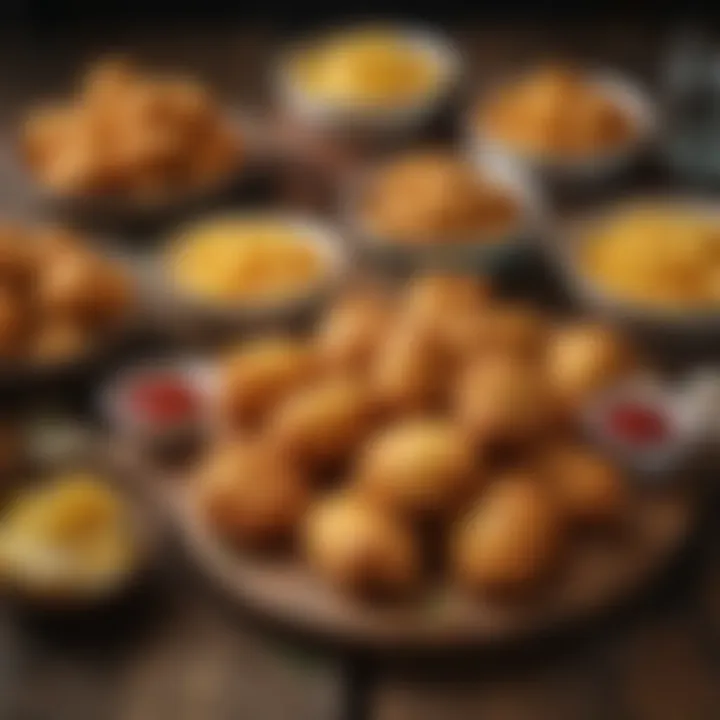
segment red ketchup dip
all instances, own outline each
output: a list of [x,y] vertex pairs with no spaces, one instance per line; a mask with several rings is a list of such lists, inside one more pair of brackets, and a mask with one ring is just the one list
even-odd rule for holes
[[673,425],[665,408],[651,402],[639,400],[617,400],[607,407],[604,416],[604,430],[610,438],[628,445],[640,448],[664,445],[673,438]]
[[184,374],[166,371],[142,373],[125,388],[126,396],[125,401],[127,410],[143,423],[164,427],[181,425],[196,419],[200,410],[200,396]]

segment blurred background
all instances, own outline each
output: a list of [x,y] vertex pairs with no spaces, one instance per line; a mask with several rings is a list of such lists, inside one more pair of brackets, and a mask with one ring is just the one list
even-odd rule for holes
[[[705,720],[720,716],[720,537],[710,521],[654,591],[605,621],[514,652],[470,654],[452,658],[386,657],[296,641],[227,606],[173,555],[166,569],[161,600],[135,610],[120,623],[44,628],[0,613],[0,720],[356,720]],[[474,90],[517,65],[557,57],[612,66],[640,78],[663,98],[673,48],[686,30],[700,29],[711,46],[717,39],[712,20],[674,20],[680,9],[672,3],[568,2],[541,3],[519,0],[468,6],[459,2],[434,3],[424,9],[416,3],[345,3],[332,7],[319,3],[162,2],[155,0],[77,2],[4,0],[0,8],[0,123],[7,138],[30,103],[65,94],[85,67],[100,55],[122,53],[152,68],[187,71],[205,81],[225,99],[259,110],[269,107],[268,71],[279,48],[299,31],[343,20],[387,15],[437,23],[457,41],[467,61],[469,84]],[[0,210],[32,213],[9,164],[0,164]],[[684,3],[683,10],[703,12],[703,2]],[[716,502],[704,508],[712,521]]]

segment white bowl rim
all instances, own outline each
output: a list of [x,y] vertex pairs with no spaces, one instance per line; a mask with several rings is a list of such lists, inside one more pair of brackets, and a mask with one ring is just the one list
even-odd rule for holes
[[507,230],[494,237],[483,237],[480,231],[477,239],[464,239],[460,241],[438,239],[415,244],[382,237],[372,231],[362,220],[359,206],[362,196],[368,185],[381,170],[391,165],[398,156],[391,157],[369,165],[352,177],[343,190],[341,211],[344,223],[354,238],[358,238],[362,245],[367,248],[395,250],[420,256],[424,254],[439,252],[459,254],[487,249],[488,251],[527,239],[528,235],[542,234],[548,219],[547,206],[540,187],[525,170],[501,158],[487,158],[483,163],[475,163],[464,157],[463,153],[451,151],[451,155],[462,161],[466,161],[477,175],[502,187],[520,206],[520,216]]
[[682,194],[659,194],[648,194],[609,203],[604,206],[585,213],[566,224],[565,228],[556,228],[548,248],[576,296],[580,297],[585,304],[619,313],[631,320],[661,324],[678,328],[689,326],[701,328],[720,328],[720,306],[716,309],[710,307],[678,309],[648,305],[614,295],[581,271],[577,250],[588,241],[588,232],[590,228],[628,209],[657,206],[667,204],[694,210],[712,217],[716,217],[720,226],[720,205],[715,201]]
[[[582,409],[582,423],[597,444],[610,450],[612,454],[639,470],[653,474],[660,472],[664,474],[671,473],[689,457],[702,438],[702,428],[698,418],[687,405],[676,384],[656,376],[640,374],[621,381],[598,394]],[[669,425],[669,436],[660,442],[653,442],[644,447],[615,436],[607,425],[608,411],[624,402],[638,402],[663,414]]]
[[290,72],[291,61],[310,45],[325,37],[325,33],[307,35],[292,44],[280,56],[274,67],[274,84],[281,101],[290,109],[301,116],[332,125],[359,125],[381,129],[405,124],[428,115],[461,80],[463,62],[462,53],[451,38],[438,29],[418,23],[393,21],[379,24],[367,22],[355,24],[351,28],[375,27],[395,33],[404,41],[428,55],[441,71],[436,82],[428,91],[401,104],[384,107],[366,107],[359,104],[339,103],[326,98],[314,97],[296,83]]
[[[198,395],[200,402],[199,415],[189,421],[202,427],[208,424],[211,406],[215,399],[217,388],[213,366],[207,357],[200,355],[188,355],[176,357],[166,356],[142,360],[132,365],[119,369],[101,388],[97,399],[100,412],[113,430],[122,434],[139,432],[156,437],[160,435],[173,434],[178,428],[178,424],[171,423],[162,428],[150,421],[146,421],[134,414],[123,393],[136,382],[143,378],[168,373],[183,377]],[[184,426],[186,421],[179,425]]]
[[[308,213],[271,209],[245,209],[237,208],[196,217],[176,227],[154,251],[149,268],[154,281],[158,281],[166,300],[199,312],[230,319],[283,312],[291,309],[330,289],[345,276],[349,269],[348,249],[340,230],[320,217]],[[299,240],[315,248],[325,263],[325,271],[321,277],[290,293],[266,300],[241,300],[224,303],[214,301],[189,291],[176,282],[166,264],[167,255],[171,248],[192,229],[227,219],[249,220],[259,220],[279,223],[297,231]]]
[[477,154],[493,153],[504,155],[519,163],[561,174],[574,175],[585,174],[622,164],[649,144],[656,134],[659,120],[656,106],[645,86],[630,74],[607,68],[601,69],[591,68],[583,71],[583,76],[626,112],[635,125],[635,132],[620,146],[578,157],[562,157],[539,153],[533,153],[514,148],[500,139],[489,135],[476,121],[477,109],[500,88],[527,75],[527,70],[509,74],[505,79],[496,82],[471,102],[465,117],[465,134],[472,153]]

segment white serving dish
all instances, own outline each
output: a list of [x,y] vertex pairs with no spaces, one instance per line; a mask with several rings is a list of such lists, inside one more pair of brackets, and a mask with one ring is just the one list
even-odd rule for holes
[[[115,436],[136,446],[151,449],[170,445],[187,438],[199,438],[210,430],[216,399],[216,379],[210,364],[201,358],[180,358],[182,359],[148,361],[121,371],[104,387],[99,398],[100,411]],[[183,377],[196,395],[198,403],[196,416],[184,421],[160,424],[138,417],[128,402],[127,392],[139,379],[166,373]]]
[[717,217],[720,224],[720,209],[716,203],[682,196],[658,196],[638,198],[609,206],[582,216],[557,229],[547,247],[550,254],[563,275],[569,290],[580,306],[594,314],[598,314],[639,333],[644,337],[672,348],[673,343],[680,350],[684,341],[718,338],[720,330],[720,311],[711,308],[690,310],[644,306],[614,295],[596,282],[580,269],[579,251],[589,238],[591,228],[609,216],[630,208],[661,202],[671,202]]
[[450,40],[434,30],[414,25],[395,24],[382,27],[396,33],[404,40],[427,56],[440,69],[437,84],[423,96],[399,105],[388,107],[361,107],[357,105],[341,104],[307,93],[293,78],[289,68],[293,58],[318,39],[314,37],[299,42],[280,58],[274,73],[275,90],[279,103],[288,115],[317,128],[345,137],[378,138],[395,137],[418,129],[427,123],[448,101],[459,85],[462,68],[460,52]]
[[658,125],[657,111],[651,99],[641,85],[618,73],[607,71],[598,71],[589,73],[589,80],[629,115],[636,130],[627,142],[611,150],[577,158],[568,158],[524,152],[488,135],[478,124],[476,114],[482,100],[474,103],[467,118],[465,131],[470,155],[482,164],[489,157],[499,157],[525,168],[546,183],[564,185],[592,185],[606,181],[628,169],[644,154],[654,139]]
[[341,236],[334,228],[311,216],[277,211],[249,211],[229,214],[248,219],[266,219],[286,224],[306,239],[307,243],[317,249],[326,264],[325,276],[301,290],[272,300],[240,301],[221,304],[193,294],[178,286],[171,276],[164,262],[165,256],[171,242],[182,234],[183,230],[174,233],[168,244],[160,247],[147,268],[146,277],[147,290],[163,320],[187,321],[190,325],[207,324],[221,328],[241,330],[285,323],[305,316],[321,307],[343,283],[349,270],[348,250]]
[[[698,408],[680,388],[650,376],[640,376],[626,380],[602,393],[585,408],[583,419],[585,427],[595,441],[623,464],[635,471],[648,483],[655,479],[675,476],[693,460],[704,437],[703,417],[697,412]],[[645,447],[617,438],[607,426],[608,412],[615,406],[625,402],[637,402],[644,406],[657,409],[667,421],[669,432],[667,440],[659,443],[650,443]]]
[[[129,484],[120,474],[103,451],[99,437],[91,435],[86,438],[84,447],[79,444],[60,453],[56,449],[37,447],[38,455],[27,459],[26,466],[11,478],[7,478],[9,488],[17,487],[21,491],[67,472],[87,472],[96,474],[114,490],[127,507],[135,555],[131,567],[122,570],[92,577],[86,576],[78,583],[63,573],[57,574],[52,564],[43,567],[40,574],[31,572],[25,563],[21,564],[12,555],[3,557],[3,571],[0,578],[0,593],[4,600],[11,600],[18,607],[49,613],[48,618],[58,612],[63,618],[65,613],[79,613],[78,617],[83,618],[88,610],[105,606],[112,607],[152,577],[164,555],[167,531],[166,522],[148,502],[147,493]],[[54,561],[50,553],[46,559]]]
[[497,237],[484,236],[476,241],[471,240],[404,243],[377,236],[363,221],[359,207],[364,191],[380,168],[375,166],[357,176],[348,186],[344,195],[342,212],[348,232],[357,242],[361,251],[377,263],[389,269],[422,269],[496,272],[511,264],[545,233],[548,217],[542,194],[533,179],[520,168],[499,158],[488,158],[475,167],[482,176],[503,188],[517,201],[520,211],[518,221]]

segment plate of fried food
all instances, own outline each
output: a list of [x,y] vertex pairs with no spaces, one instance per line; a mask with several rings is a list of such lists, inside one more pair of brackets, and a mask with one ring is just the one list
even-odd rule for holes
[[311,216],[298,214],[255,210],[213,215],[182,226],[168,240],[154,263],[154,283],[162,289],[158,302],[167,316],[179,316],[182,321],[215,324],[223,326],[248,326],[263,322],[286,321],[301,318],[324,301],[341,285],[348,271],[348,252],[342,239],[332,227]]
[[720,305],[720,215],[714,203],[682,196],[640,197],[609,205],[576,218],[561,229],[559,242],[552,247],[569,285],[581,303],[593,310],[602,312],[619,322],[636,328],[657,339],[700,338],[710,339],[717,331]]
[[650,580],[679,548],[695,516],[692,491],[683,483],[636,483],[630,471],[584,436],[578,416],[590,397],[643,367],[630,342],[609,328],[583,322],[556,322],[533,307],[495,300],[476,278],[435,275],[416,278],[401,292],[350,291],[332,307],[309,336],[273,335],[254,339],[226,352],[215,364],[215,440],[195,466],[177,476],[167,472],[160,491],[197,563],[232,597],[286,625],[331,639],[375,647],[441,648],[521,639],[612,606]]
[[126,336],[136,322],[139,300],[132,267],[121,258],[112,258],[91,247],[86,239],[74,233],[53,227],[39,227],[7,222],[0,229],[0,379],[14,381],[21,377],[36,377],[77,370],[103,357]]
[[281,58],[276,73],[277,92],[281,103],[289,115],[336,135],[374,139],[392,137],[415,130],[426,123],[442,108],[457,87],[461,70],[459,53],[451,42],[436,32],[422,28],[397,24],[361,25],[344,28],[299,43]]
[[569,66],[549,65],[530,71],[500,85],[480,99],[471,110],[468,132],[470,148],[478,157],[501,156],[539,173],[545,178],[552,181],[589,182],[607,179],[630,166],[647,148],[654,135],[656,122],[655,111],[649,99],[639,85],[615,73],[586,71]]
[[536,187],[518,168],[496,161],[477,166],[461,155],[442,149],[428,149],[402,153],[380,163],[357,179],[349,189],[346,204],[346,224],[351,234],[358,239],[363,250],[375,258],[396,266],[450,271],[471,268],[489,271],[497,269],[543,233],[545,223],[543,204]]
[[161,217],[200,203],[229,190],[246,170],[252,153],[241,122],[222,107],[211,91],[196,80],[180,76],[147,72],[126,61],[112,59],[99,62],[89,68],[76,94],[66,100],[31,109],[21,129],[20,157],[37,192],[44,201],[74,218],[122,223]]

